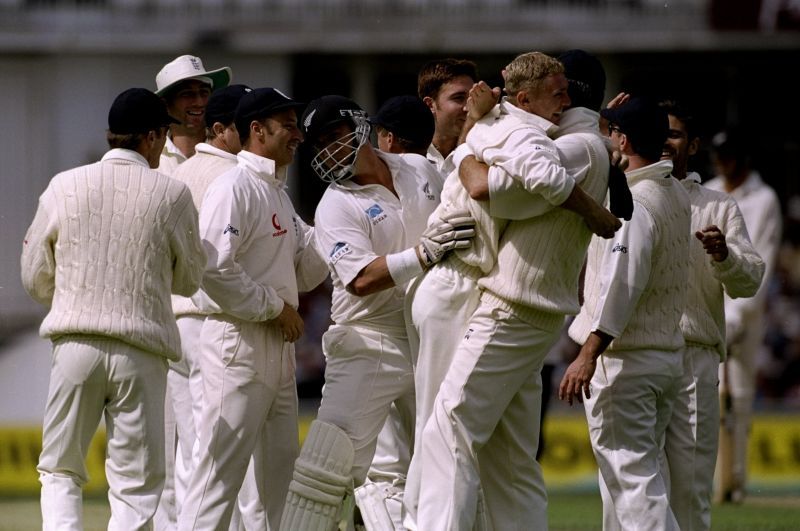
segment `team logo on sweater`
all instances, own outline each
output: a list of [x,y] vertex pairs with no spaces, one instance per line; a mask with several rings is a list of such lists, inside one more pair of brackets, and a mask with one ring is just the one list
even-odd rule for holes
[[370,207],[365,211],[372,224],[376,225],[382,221],[387,218],[387,215],[380,206],[376,203]]
[[425,183],[422,189],[422,191],[425,196],[428,200],[432,200],[432,201],[436,199],[434,194],[430,191],[430,185],[429,183]]
[[329,256],[329,261],[331,265],[335,264],[344,256],[351,253],[352,250],[347,243],[343,242],[336,242]]
[[619,252],[624,253],[622,254],[627,254],[628,250],[626,246],[622,246],[624,245],[617,243],[612,249],[612,253]]
[[230,233],[234,235],[239,236],[239,229],[238,229],[234,227],[230,224],[228,224],[224,230],[223,233],[224,234]]
[[287,233],[287,230],[282,228],[280,224],[276,213],[274,213],[272,217],[272,224],[276,231],[271,235],[274,237],[278,237],[283,235]]

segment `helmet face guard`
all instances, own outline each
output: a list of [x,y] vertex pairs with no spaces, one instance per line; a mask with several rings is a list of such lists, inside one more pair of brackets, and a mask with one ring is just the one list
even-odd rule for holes
[[351,111],[350,115],[343,120],[350,123],[353,127],[353,131],[337,139],[318,151],[311,161],[312,168],[323,181],[330,183],[335,183],[352,177],[353,172],[361,147],[368,142],[371,128],[364,111]]

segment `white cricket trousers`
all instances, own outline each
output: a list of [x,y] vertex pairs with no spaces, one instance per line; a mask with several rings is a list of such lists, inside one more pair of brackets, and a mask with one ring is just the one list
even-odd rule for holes
[[[558,325],[551,330],[539,329],[483,298],[469,322],[466,334],[458,346],[434,403],[432,414],[425,426],[416,455],[424,472],[420,485],[417,524],[419,530],[470,531],[475,523],[480,486],[482,482],[492,528],[505,531],[539,529],[547,529],[547,497],[541,469],[535,458],[540,426],[541,402],[541,368],[548,351],[559,337]],[[477,456],[491,438],[493,452],[484,452]]]
[[[416,420],[414,434],[414,447],[418,448],[421,443],[423,429],[433,410],[434,401],[451,362],[454,353],[466,330],[468,322],[478,305],[480,292],[477,281],[455,269],[449,260],[445,260],[432,268],[416,281],[406,298],[406,319],[410,345],[415,367],[414,372],[416,399]],[[421,477],[420,459],[413,453],[409,467],[404,497],[406,527],[415,529]]]
[[[181,338],[182,360],[169,363],[166,418],[172,417],[177,435],[177,444],[174,458],[173,505],[173,514],[167,515],[160,504],[154,519],[155,531],[173,530],[177,528],[177,516],[182,508],[191,475],[200,457],[197,428],[201,421],[203,398],[203,384],[200,366],[200,346],[202,326],[206,315],[188,314],[177,317],[177,324]],[[257,524],[264,516],[264,509],[258,504],[257,493],[252,466],[249,466],[239,497],[239,505],[235,505],[230,527],[232,531],[239,529],[240,521],[245,528],[257,528]],[[240,507],[256,507],[255,513],[251,515],[241,516]],[[169,440],[170,434],[167,430],[167,472],[169,472],[170,448]],[[161,502],[163,505],[169,482],[167,477]],[[169,502],[164,506],[169,507]]]
[[711,529],[711,502],[719,432],[719,420],[718,376],[719,354],[713,347],[687,342],[683,357],[683,372],[673,410],[665,435],[665,450],[668,468],[670,504],[680,529],[684,531],[702,531]]
[[299,452],[294,346],[285,342],[279,325],[266,322],[245,322],[222,315],[207,316],[202,326],[200,346],[200,366],[203,382],[203,405],[198,432],[199,459],[191,476],[187,493],[178,520],[179,530],[216,530],[228,528],[233,510],[251,458],[259,502],[267,510],[256,529],[278,528],[295,461]]
[[662,443],[672,412],[682,374],[682,352],[625,351],[621,353],[605,353],[599,357],[590,388],[591,398],[584,400],[590,439],[599,470],[599,483],[603,505],[603,530],[671,531],[679,529],[671,509],[660,457]]
[[414,395],[413,374],[407,338],[404,333],[386,330],[377,330],[360,326],[334,324],[326,331],[322,339],[323,352],[326,358],[325,383],[317,419],[337,426],[349,435],[354,447],[354,460],[351,474],[356,488],[364,482],[374,454],[378,436],[389,414],[393,402],[402,418],[414,418]]
[[[197,429],[202,409],[202,379],[199,363],[199,345],[202,325],[205,319],[205,315],[181,315],[176,319],[181,339],[182,360],[169,363],[166,417],[172,416],[177,434],[177,444],[174,457],[174,518],[170,518],[174,523],[172,529],[176,526],[176,519],[183,502],[193,468],[193,450],[197,437]],[[168,431],[167,436],[167,462],[171,457]],[[166,489],[162,496],[162,503],[170,504],[163,498],[167,494]]]
[[128,531],[149,529],[159,500],[164,480],[164,402],[167,372],[167,358],[106,337],[83,335],[70,335],[54,340],[50,384],[44,419],[42,451],[37,469],[40,475],[43,527],[45,531],[82,530],[82,487],[88,480],[85,464],[86,454],[101,417],[105,418],[107,456],[105,466],[111,514],[108,530]]
[[[731,477],[733,485],[719,485],[724,490],[745,489],[747,480],[747,453],[755,396],[758,352],[762,347],[764,336],[764,314],[758,314],[749,321],[741,337],[734,343],[729,346],[727,360],[723,363],[727,364],[728,376],[727,388],[730,393],[732,410],[729,414],[733,432],[733,451]],[[719,368],[720,392],[725,389],[723,374],[724,369],[721,364]]]

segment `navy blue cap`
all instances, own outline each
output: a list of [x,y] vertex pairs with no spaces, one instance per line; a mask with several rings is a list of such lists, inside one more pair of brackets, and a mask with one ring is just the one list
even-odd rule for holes
[[150,90],[142,88],[132,88],[123,92],[116,97],[109,111],[108,118],[109,132],[116,134],[131,134],[144,133],[179,122],[168,114],[166,105],[163,100]]
[[293,108],[298,109],[305,105],[290,98],[275,88],[257,88],[243,95],[240,100],[236,109],[234,119],[237,129],[240,133],[248,129],[250,124],[254,120],[260,120],[283,110]]
[[644,97],[632,97],[629,101],[612,109],[602,109],[599,113],[611,123],[616,125],[628,138],[632,144],[635,152],[640,155],[651,160],[659,160],[663,146],[667,139],[669,128],[669,121],[667,112],[657,104],[655,100]]
[[416,96],[405,95],[392,97],[382,105],[375,115],[368,119],[370,123],[384,128],[398,137],[419,145],[430,145],[434,134],[435,124],[432,112],[426,104]]
[[206,127],[212,127],[214,123],[219,122],[227,126],[233,122],[238,104],[242,97],[253,90],[248,86],[240,84],[235,84],[215,90],[211,95],[206,106],[205,117]]

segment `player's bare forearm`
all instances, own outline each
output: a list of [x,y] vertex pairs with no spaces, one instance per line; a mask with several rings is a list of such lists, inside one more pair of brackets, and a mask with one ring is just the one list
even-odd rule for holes
[[479,161],[474,156],[470,155],[463,159],[458,171],[460,181],[473,200],[489,200],[490,195],[489,190],[488,178],[489,166],[484,163]]
[[606,349],[614,337],[595,329],[589,336],[575,359],[568,367],[559,387],[559,399],[566,401],[572,406],[574,398],[580,403],[585,398],[590,398],[590,383],[596,368],[596,360]]
[[347,286],[347,290],[358,296],[364,296],[384,290],[395,286],[386,262],[386,258],[382,256],[377,258],[371,262],[359,272],[355,279]]
[[474,125],[486,114],[492,109],[499,99],[500,91],[500,87],[490,88],[483,80],[473,85],[469,92],[467,102],[464,108],[467,114],[464,126],[462,128],[458,143],[460,144],[466,141],[466,136]]
[[585,221],[590,230],[595,234],[607,239],[613,237],[614,233],[621,227],[621,221],[615,216],[582,190],[578,185],[575,185],[572,191],[566,200],[559,206],[576,213],[580,215]]

